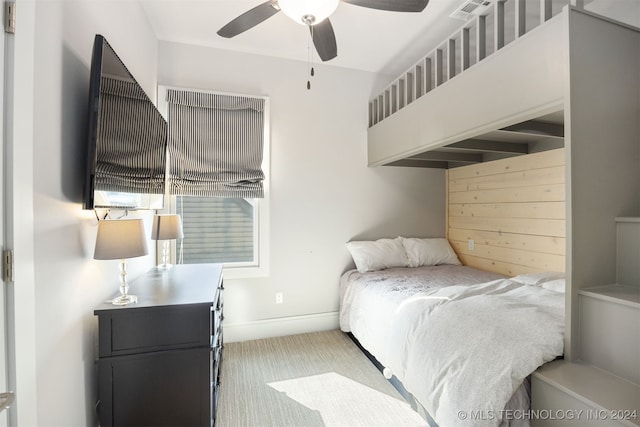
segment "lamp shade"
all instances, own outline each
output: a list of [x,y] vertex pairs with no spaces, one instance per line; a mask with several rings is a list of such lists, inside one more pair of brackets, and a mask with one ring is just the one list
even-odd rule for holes
[[122,259],[143,256],[148,254],[147,241],[145,233],[143,221],[140,219],[122,219],[118,220],[105,220],[99,221],[94,255],[94,259],[104,260],[115,259]]
[[165,240],[178,239],[183,237],[183,232],[181,218],[179,215],[173,214],[160,214],[154,216],[151,239],[156,240]]
[[279,0],[278,4],[281,10],[289,17],[300,24],[309,25],[314,25],[320,23],[334,12],[338,6],[340,0]]

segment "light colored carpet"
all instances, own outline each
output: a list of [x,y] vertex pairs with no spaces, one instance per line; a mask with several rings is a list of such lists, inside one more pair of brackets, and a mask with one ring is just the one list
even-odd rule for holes
[[339,330],[225,344],[221,378],[221,387],[216,426],[223,427],[306,427],[325,426],[408,427],[427,426],[426,422],[410,407],[347,336]]

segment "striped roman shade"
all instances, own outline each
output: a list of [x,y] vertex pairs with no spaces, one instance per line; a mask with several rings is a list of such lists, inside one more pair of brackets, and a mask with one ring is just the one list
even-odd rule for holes
[[148,108],[151,102],[144,92],[135,82],[103,77],[101,80],[99,112],[100,116],[96,147],[95,190],[135,193],[164,194],[167,136],[167,123],[155,108]]
[[168,110],[170,167],[169,194],[208,197],[239,198],[263,198],[263,186],[264,174],[261,167],[263,157],[264,131],[264,99],[211,93],[203,93],[183,90],[169,89],[167,93]]

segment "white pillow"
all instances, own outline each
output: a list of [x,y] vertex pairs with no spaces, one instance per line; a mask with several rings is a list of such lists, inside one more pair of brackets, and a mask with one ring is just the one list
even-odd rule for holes
[[543,282],[540,286],[542,288],[548,289],[554,291],[562,293],[565,293],[565,279],[553,279],[555,280],[551,280]]
[[542,283],[558,279],[564,279],[565,274],[561,272],[552,272],[543,272],[522,274],[514,277],[510,280],[526,285],[538,286],[542,285]]
[[445,264],[458,265],[462,265],[447,239],[443,238],[401,238],[402,243],[406,252],[410,267],[428,266]]
[[409,263],[399,236],[397,239],[381,239],[374,241],[356,241],[348,242],[346,245],[351,254],[357,269],[361,273],[395,267],[407,267]]

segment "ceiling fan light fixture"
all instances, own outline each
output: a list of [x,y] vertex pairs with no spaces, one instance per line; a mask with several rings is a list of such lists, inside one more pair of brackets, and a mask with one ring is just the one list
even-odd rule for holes
[[318,24],[330,16],[337,8],[340,0],[278,0],[278,4],[282,12],[283,12],[294,21],[300,24],[309,26]]

